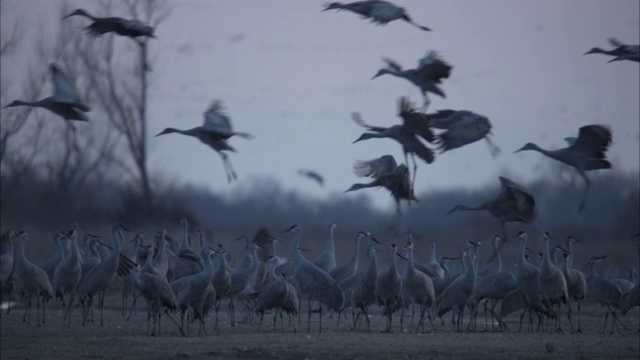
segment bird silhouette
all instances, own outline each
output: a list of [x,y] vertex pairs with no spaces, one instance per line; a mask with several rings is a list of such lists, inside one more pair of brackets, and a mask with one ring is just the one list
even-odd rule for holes
[[65,19],[74,16],[83,16],[90,19],[94,22],[85,28],[86,32],[93,36],[97,36],[112,32],[122,36],[134,38],[141,37],[149,37],[154,38],[154,27],[147,25],[136,19],[125,19],[117,17],[96,17],[90,14],[85,9],[78,9],[62,18]]
[[224,108],[223,103],[219,100],[214,100],[204,113],[204,121],[203,125],[187,130],[181,130],[173,128],[166,128],[155,137],[171,133],[178,133],[196,138],[213,149],[221,156],[227,177],[228,182],[235,180],[237,176],[231,164],[225,151],[231,151],[235,152],[235,149],[228,144],[227,140],[234,135],[248,139],[254,138],[249,133],[233,131],[230,118],[224,112]]
[[302,169],[297,172],[298,176],[299,175],[307,178],[314,181],[319,185],[324,187],[324,177],[319,173],[312,170]]
[[366,124],[359,113],[352,113],[352,118],[356,124],[365,128],[370,131],[364,133],[357,139],[353,143],[374,138],[389,138],[393,139],[402,145],[405,162],[408,166],[408,154],[410,154],[413,162],[413,177],[412,182],[414,182],[417,170],[416,155],[428,164],[432,163],[435,159],[434,151],[419,140],[419,137],[429,142],[434,142],[436,138],[429,126],[429,119],[427,115],[416,111],[406,97],[400,97],[398,102],[399,108],[399,116],[403,119],[403,124],[394,125],[390,127],[385,127],[373,126]]
[[[533,196],[523,187],[509,179],[503,176],[499,177],[501,187],[500,191],[496,197],[488,200],[475,207],[471,207],[463,205],[457,205],[446,214],[462,211],[471,211],[486,210],[493,216],[497,218],[500,222],[504,240],[508,239],[506,228],[506,223],[511,222],[522,222],[527,223],[531,221],[536,217],[537,211],[535,200]],[[501,248],[504,243],[500,243]]]
[[77,121],[88,122],[89,118],[84,113],[90,111],[90,107],[81,99],[73,83],[69,78],[56,64],[52,63],[49,68],[53,90],[53,95],[37,101],[30,101],[16,100],[5,106],[5,108],[21,106],[38,107],[47,109],[63,118],[67,123],[73,134],[73,143],[74,149],[78,150],[75,126],[69,121],[73,120]]
[[489,120],[486,116],[480,115],[467,110],[440,110],[435,113],[428,114],[430,127],[445,130],[437,136],[435,143],[439,145],[438,149],[443,153],[447,151],[462,147],[482,139],[486,141],[487,145],[492,156],[496,156],[500,154],[501,150],[490,138],[492,126]]
[[640,62],[640,45],[626,45],[614,38],[610,38],[609,41],[614,48],[610,50],[604,50],[598,47],[593,48],[583,55],[598,53],[613,56],[615,57],[608,62],[624,60],[628,60],[638,62]]
[[353,12],[360,15],[364,18],[370,19],[372,23],[383,25],[395,20],[401,19],[418,28],[424,31],[431,31],[430,28],[415,23],[407,13],[405,9],[386,1],[378,0],[368,0],[364,1],[357,1],[345,4],[336,2],[325,4],[326,8],[322,11],[333,10],[341,11],[345,10]]
[[409,175],[408,168],[403,164],[398,165],[392,155],[385,155],[379,158],[367,161],[356,161],[353,168],[354,173],[360,177],[372,177],[374,180],[368,183],[358,183],[354,184],[344,192],[354,191],[365,188],[378,187],[383,187],[389,191],[395,200],[398,214],[401,214],[400,200],[418,201],[414,194],[412,184]]
[[453,67],[442,59],[438,52],[432,50],[427,52],[426,57],[419,59],[417,68],[403,70],[402,66],[390,59],[383,58],[383,61],[387,63],[387,67],[379,70],[372,78],[373,79],[386,74],[405,79],[419,88],[424,101],[423,104],[423,109],[426,109],[430,103],[428,93],[432,93],[446,99],[445,92],[439,86],[442,82],[442,80],[449,77]]
[[555,150],[546,150],[533,143],[528,143],[515,152],[527,150],[535,150],[551,158],[564,163],[575,168],[581,177],[585,180],[586,186],[579,207],[579,211],[584,210],[588,193],[592,183],[586,175],[586,171],[602,169],[608,169],[612,167],[611,163],[606,159],[606,153],[612,142],[612,132],[606,125],[588,125],[580,127],[578,136],[573,144],[568,147]]

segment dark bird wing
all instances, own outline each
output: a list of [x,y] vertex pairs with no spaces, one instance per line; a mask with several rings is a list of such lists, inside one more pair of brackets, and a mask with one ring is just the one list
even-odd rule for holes
[[396,62],[390,59],[386,58],[382,58],[382,60],[386,63],[388,68],[393,71],[397,72],[401,72],[403,67]]
[[387,129],[383,127],[373,126],[372,126],[365,123],[360,113],[356,112],[352,112],[351,115],[352,118],[355,123],[360,126],[368,129],[369,130],[376,132],[381,132]]
[[312,170],[299,170],[298,173],[300,175],[306,177],[315,181],[321,186],[325,185],[324,184],[324,180],[323,177],[319,173]]
[[606,159],[606,152],[612,141],[612,133],[610,128],[604,125],[588,125],[580,128],[578,137],[577,139],[570,148],[574,151],[579,152],[589,157],[599,159]]
[[524,222],[528,222],[535,218],[537,212],[536,207],[535,200],[529,192],[520,185],[505,177],[500,177],[501,187],[501,191],[498,197],[498,203],[502,203],[501,207],[505,207],[509,212],[513,214],[513,218]]
[[399,115],[403,120],[403,130],[416,135],[431,143],[435,141],[435,136],[429,125],[430,119],[428,115],[415,110],[412,105],[406,97],[401,97],[399,100]]
[[443,60],[439,54],[435,51],[429,51],[425,57],[419,60],[418,67],[419,75],[421,79],[432,82],[439,83],[445,78],[449,77],[453,67]]
[[359,177],[369,177],[377,179],[392,173],[396,170],[397,164],[395,160],[392,155],[385,155],[381,157],[376,159],[365,161],[356,161],[353,167],[353,173]]
[[233,135],[233,131],[230,119],[225,112],[224,106],[222,101],[218,100],[213,100],[207,109],[204,113],[204,119],[203,128],[209,132],[213,132],[220,135],[224,137],[229,137]]
[[448,124],[447,131],[439,135],[440,148],[443,152],[464,146],[484,138],[491,131],[491,125],[488,118],[471,112],[462,110],[441,121]]

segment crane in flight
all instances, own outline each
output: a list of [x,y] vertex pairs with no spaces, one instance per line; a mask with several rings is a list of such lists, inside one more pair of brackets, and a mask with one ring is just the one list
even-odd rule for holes
[[81,99],[73,83],[65,73],[53,62],[49,67],[49,71],[53,88],[53,95],[36,101],[30,101],[16,100],[5,106],[5,108],[21,106],[36,107],[44,108],[63,118],[66,122],[73,134],[72,138],[74,149],[78,151],[75,126],[71,122],[71,120],[86,122],[90,121],[84,113],[90,111],[90,107]]
[[391,59],[383,58],[383,60],[388,66],[379,70],[372,78],[373,79],[386,74],[405,79],[419,88],[424,101],[422,109],[426,109],[430,103],[428,93],[432,93],[446,99],[446,94],[440,87],[442,80],[449,77],[453,68],[451,65],[444,61],[438,52],[431,50],[423,58],[419,59],[417,68],[410,69],[403,69],[401,65]]
[[369,130],[364,133],[357,139],[353,143],[374,138],[389,138],[393,139],[402,145],[405,161],[408,166],[408,154],[411,154],[413,165],[413,177],[410,184],[415,183],[415,178],[417,170],[416,155],[428,164],[432,163],[435,159],[434,151],[425,145],[419,138],[431,143],[437,140],[433,132],[429,126],[429,119],[427,115],[416,110],[406,97],[400,97],[398,102],[399,114],[404,123],[386,127],[374,126],[366,124],[359,113],[356,112],[352,113],[352,118],[356,124]]
[[610,50],[604,50],[598,47],[593,48],[583,55],[598,53],[607,55],[615,57],[608,62],[624,60],[628,60],[638,62],[640,62],[640,45],[628,45],[623,43],[619,41],[615,38],[610,38],[609,41],[614,48]]
[[155,136],[158,136],[173,133],[178,133],[196,138],[213,149],[221,156],[227,177],[228,182],[236,180],[237,176],[228,158],[226,151],[236,152],[234,148],[228,144],[227,140],[235,135],[247,139],[252,139],[253,136],[245,132],[238,132],[233,130],[231,120],[225,111],[222,101],[218,100],[214,100],[204,113],[204,121],[203,125],[186,130],[182,130],[173,128],[166,128]]
[[580,212],[584,210],[588,193],[591,186],[591,182],[585,173],[588,171],[602,169],[609,169],[613,165],[606,159],[606,153],[612,142],[612,133],[610,128],[604,125],[594,125],[580,126],[578,138],[569,147],[553,150],[546,150],[533,143],[528,143],[515,152],[530,150],[537,151],[553,159],[575,168],[581,177],[585,180],[586,186],[578,209]]
[[486,141],[487,145],[492,156],[496,156],[500,154],[501,150],[490,138],[492,126],[488,118],[467,110],[450,110],[439,110],[433,114],[428,114],[430,128],[445,130],[437,136],[435,143],[439,145],[438,149],[443,153],[447,151],[462,147],[482,139]]
[[99,36],[109,32],[113,32],[121,36],[130,37],[134,39],[138,37],[149,37],[154,38],[154,27],[143,23],[136,19],[125,19],[117,17],[96,17],[90,14],[85,9],[78,9],[62,18],[66,19],[73,16],[83,16],[93,21],[92,23],[85,28],[86,32],[90,35],[95,36]]
[[344,192],[354,191],[365,188],[378,187],[383,187],[389,191],[396,202],[398,216],[401,212],[400,200],[414,201],[418,201],[414,195],[412,183],[409,176],[408,168],[403,164],[398,165],[392,155],[385,155],[379,158],[367,161],[356,161],[353,167],[354,173],[360,177],[372,177],[374,180],[368,183],[358,183],[354,184]]
[[372,23],[383,25],[395,20],[401,19],[418,28],[424,31],[431,31],[431,29],[425,26],[420,25],[414,22],[403,7],[398,6],[387,1],[377,0],[366,0],[364,1],[357,1],[345,4],[337,2],[328,3],[323,11],[332,10],[344,11],[345,10],[353,12],[366,19],[370,19]]
[[501,187],[499,192],[496,197],[485,201],[479,205],[474,207],[473,206],[457,205],[446,214],[462,211],[474,211],[485,210],[500,221],[504,240],[508,239],[506,228],[506,223],[511,222],[522,222],[527,223],[531,221],[536,217],[537,211],[535,200],[533,196],[523,187],[508,178],[500,176],[499,178]]

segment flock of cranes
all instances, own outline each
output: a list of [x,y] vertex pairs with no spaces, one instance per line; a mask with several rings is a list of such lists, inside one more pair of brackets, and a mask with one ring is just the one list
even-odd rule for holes
[[[508,329],[503,317],[521,308],[520,327],[529,313],[529,329],[533,331],[533,315],[538,317],[538,329],[545,329],[546,318],[555,319],[554,331],[560,332],[563,304],[573,332],[580,332],[580,304],[590,292],[596,301],[606,307],[605,325],[610,314],[613,322],[611,332],[619,329],[618,311],[625,313],[638,305],[638,278],[616,282],[599,276],[595,270],[602,257],[592,257],[588,275],[572,267],[574,237],[569,237],[565,248],[551,245],[552,237],[545,232],[541,262],[535,266],[527,254],[527,234],[520,231],[521,249],[516,271],[503,270],[500,249],[509,238],[505,224],[509,222],[530,222],[537,214],[535,199],[525,188],[504,177],[500,177],[501,189],[497,197],[474,207],[457,205],[449,213],[468,210],[486,210],[499,220],[503,234],[493,239],[494,255],[481,264],[477,243],[471,242],[461,249],[457,258],[445,257],[438,261],[433,242],[429,262],[421,263],[415,259],[416,245],[410,232],[405,245],[388,244],[388,262],[379,268],[376,256],[382,241],[364,230],[355,234],[353,254],[346,263],[337,264],[334,240],[335,223],[330,224],[325,250],[312,262],[302,252],[302,227],[295,224],[283,232],[294,234],[289,259],[275,255],[274,243],[279,241],[263,228],[252,240],[245,235],[246,245],[235,267],[231,268],[231,254],[221,245],[215,249],[205,245],[203,232],[191,235],[186,219],[181,222],[183,234],[180,242],[170,238],[165,230],[159,230],[155,245],[144,245],[145,234],[136,234],[130,257],[121,254],[129,229],[117,223],[112,228],[113,245],[107,247],[96,235],[84,234],[84,252],[79,249],[77,224],[68,232],[55,233],[56,255],[39,267],[25,257],[28,234],[8,229],[2,240],[2,264],[0,278],[4,292],[16,282],[27,301],[23,321],[30,323],[32,297],[36,297],[37,323],[45,322],[45,306],[53,296],[62,300],[63,325],[71,328],[76,299],[82,307],[82,325],[92,322],[94,306],[100,307],[100,326],[104,323],[104,298],[117,276],[123,278],[123,314],[132,317],[139,296],[146,300],[149,335],[160,335],[163,314],[172,320],[183,336],[189,334],[189,323],[199,321],[199,333],[206,333],[206,320],[215,315],[215,328],[219,328],[218,316],[221,301],[228,300],[230,323],[235,326],[235,302],[241,302],[253,312],[260,314],[259,331],[265,312],[274,310],[274,329],[278,316],[284,329],[283,313],[299,317],[302,300],[307,299],[308,322],[307,331],[311,331],[312,301],[318,304],[319,331],[326,310],[336,313],[339,320],[347,309],[352,310],[353,330],[360,329],[363,317],[371,331],[369,307],[378,304],[387,320],[385,331],[393,332],[393,313],[401,310],[400,327],[404,329],[404,311],[410,307],[420,313],[417,326],[410,325],[410,331],[425,331],[425,317],[429,320],[432,331],[437,331],[432,319],[451,313],[454,331],[463,331],[464,312],[469,309],[469,329],[475,329],[478,307],[483,303],[502,330]],[[398,164],[391,154],[355,163],[353,170],[356,175],[373,179],[370,183],[352,185],[346,192],[373,187],[383,187],[391,193],[401,214],[400,201],[418,201],[414,194],[418,158],[428,164],[435,162],[436,150],[442,153],[485,139],[493,156],[501,152],[490,138],[492,125],[487,117],[468,110],[441,110],[427,114],[430,93],[446,98],[441,83],[449,77],[453,67],[434,51],[429,51],[416,68],[404,70],[397,62],[386,59],[387,67],[378,71],[374,78],[385,74],[406,79],[420,89],[424,104],[417,110],[407,97],[399,97],[398,114],[403,123],[388,127],[368,125],[359,113],[352,113],[353,121],[367,130],[355,142],[378,138],[391,138],[402,146],[405,164]],[[549,151],[529,142],[517,151],[534,150],[576,169],[587,184],[578,208],[584,209],[591,184],[586,171],[612,168],[605,155],[612,142],[612,131],[604,125],[584,125],[566,148]],[[236,151],[227,141],[234,136],[252,139],[249,133],[234,131],[221,101],[215,99],[204,112],[204,125],[186,130],[167,128],[155,136],[176,133],[194,137],[220,154],[229,183],[237,178],[226,152]],[[52,96],[33,102],[16,100],[5,107],[26,106],[46,108],[66,120],[88,121],[86,114],[90,109],[82,100],[73,84],[57,65],[51,63],[50,72],[54,91]],[[349,10],[382,25],[395,20],[403,20],[425,31],[431,30],[415,23],[404,9],[385,1],[369,0],[345,4],[329,3],[324,10]],[[153,37],[154,28],[137,21],[112,17],[99,19],[80,9],[64,17],[85,16],[93,22],[85,29],[93,36],[111,32],[144,43],[138,38]],[[595,48],[589,52],[615,56],[614,60],[638,61],[638,47],[611,41],[617,48],[608,52]],[[363,269],[358,262],[362,240],[367,240],[366,252],[368,263]],[[462,264],[462,272],[452,275],[447,263],[458,258]],[[323,177],[306,169],[300,173],[322,184]],[[577,302],[578,322],[574,328],[571,300]],[[200,253],[193,251],[192,238],[200,239]],[[564,260],[561,265],[555,257],[561,252]],[[128,311],[128,296],[133,296],[133,303]],[[170,314],[180,312],[180,323]],[[409,155],[414,169],[408,170]],[[108,247],[107,255],[99,251]]]
[[[264,227],[252,238],[241,236],[246,245],[235,261],[221,243],[216,248],[206,245],[201,231],[190,233],[186,219],[181,219],[182,238],[169,236],[164,228],[158,231],[152,244],[145,244],[147,237],[139,232],[128,242],[125,235],[133,232],[117,222],[112,228],[113,246],[105,244],[94,235],[84,234],[85,250],[78,245],[79,228],[75,223],[71,231],[60,231],[53,235],[62,257],[55,256],[39,265],[33,263],[24,255],[29,234],[8,229],[2,238],[2,296],[10,296],[13,288],[18,289],[26,301],[23,321],[30,324],[32,300],[35,296],[38,326],[46,321],[45,305],[55,297],[61,301],[63,326],[68,329],[75,323],[85,326],[92,321],[94,307],[100,307],[100,327],[106,320],[103,314],[105,294],[118,283],[122,284],[122,316],[129,320],[136,311],[136,299],[142,297],[147,303],[148,335],[161,336],[161,317],[169,318],[182,336],[190,336],[189,323],[199,322],[199,334],[206,334],[207,322],[214,322],[214,329],[219,330],[219,308],[223,301],[229,302],[228,325],[236,326],[234,302],[240,302],[249,312],[250,323],[254,312],[259,314],[258,332],[266,312],[272,311],[274,331],[279,317],[284,332],[283,314],[289,315],[289,326],[296,330],[295,316],[300,323],[303,300],[307,300],[307,331],[311,332],[311,313],[318,312],[319,333],[326,310],[337,315],[339,321],[351,310],[353,331],[361,331],[363,318],[367,323],[367,330],[371,332],[370,307],[378,305],[386,319],[385,332],[394,332],[393,313],[400,312],[400,331],[427,332],[425,321],[429,320],[429,332],[442,331],[433,321],[450,313],[454,331],[464,331],[464,312],[469,314],[467,330],[476,330],[479,307],[484,306],[486,331],[488,312],[500,331],[509,330],[504,318],[520,309],[520,332],[527,312],[529,316],[528,329],[533,332],[533,315],[539,318],[536,331],[563,332],[561,317],[567,316],[572,333],[581,333],[581,303],[588,297],[606,308],[603,331],[607,331],[608,316],[613,317],[609,333],[619,332],[626,322],[617,316],[640,306],[637,270],[632,269],[629,279],[608,279],[597,274],[596,268],[607,256],[593,256],[587,264],[588,273],[575,268],[572,259],[580,250],[572,245],[580,240],[570,235],[563,246],[557,245],[549,233],[543,233],[544,247],[537,264],[529,257],[528,234],[520,230],[520,253],[514,268],[504,269],[499,245],[507,240],[496,234],[492,240],[493,255],[482,261],[478,249],[483,244],[471,241],[460,249],[458,258],[443,257],[438,262],[435,242],[431,242],[429,260],[422,262],[416,259],[416,244],[411,233],[406,233],[406,242],[401,251],[395,243],[385,245],[374,235],[361,231],[355,233],[353,254],[343,263],[337,262],[335,248],[336,223],[329,224],[326,248],[312,262],[301,252],[302,228],[296,224],[283,231],[284,240],[278,240]],[[276,254],[274,243],[286,241],[287,233],[293,233],[289,258]],[[360,243],[366,239],[367,264],[359,264]],[[89,261],[97,246],[109,249],[95,262]],[[462,262],[460,273],[453,273],[447,264],[456,259]],[[376,252],[388,253],[386,264],[379,265]],[[132,242],[131,257],[123,255],[122,246]],[[411,307],[411,324],[405,327],[405,312]],[[82,314],[73,319],[72,309],[82,306]],[[577,306],[577,325],[574,321],[574,302]],[[200,239],[199,252],[192,241]],[[416,311],[419,315],[417,325],[413,322]],[[180,322],[173,317],[179,311]],[[46,272],[52,265],[53,273]],[[549,329],[552,320],[556,323]]]

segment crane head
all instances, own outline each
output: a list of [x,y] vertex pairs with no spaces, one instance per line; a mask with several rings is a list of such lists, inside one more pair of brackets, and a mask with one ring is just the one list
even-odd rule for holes
[[62,19],[64,19],[68,18],[72,16],[81,16],[92,17],[83,9],[77,9],[71,13],[70,14],[63,17]]
[[293,225],[291,226],[287,229],[281,232],[284,233],[289,232],[296,231],[300,228],[299,227],[298,225]]

